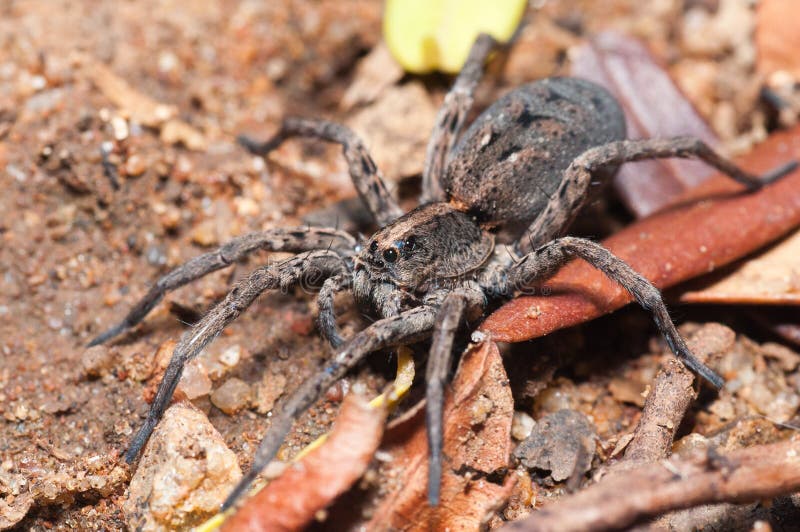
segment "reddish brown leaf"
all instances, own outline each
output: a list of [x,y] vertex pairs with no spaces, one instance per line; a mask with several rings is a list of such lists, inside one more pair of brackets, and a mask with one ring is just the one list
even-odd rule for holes
[[[578,48],[572,67],[572,75],[595,81],[610,90],[620,102],[625,112],[629,139],[688,135],[696,136],[714,147],[719,140],[652,54],[637,40],[612,32],[605,32]],[[706,180],[713,172],[709,167],[698,162],[682,159],[662,159],[624,165],[616,176],[615,187],[628,207],[639,216],[645,216],[665,206],[687,190]]]
[[[751,194],[741,193],[742,187],[724,176],[717,176],[685,197],[686,202],[631,225],[603,242],[605,246],[662,289],[710,271],[743,256],[776,239],[800,225],[800,171],[796,170],[776,183]],[[630,295],[621,287],[583,261],[572,261],[545,285],[554,295],[520,297],[508,303],[489,316],[481,326],[481,330],[490,333],[495,341],[523,341],[583,322],[621,307],[632,300]],[[800,126],[789,131],[776,134],[738,161],[747,169],[762,172],[800,157]]]
[[513,401],[500,355],[494,342],[485,342],[468,350],[463,357],[446,400],[444,416],[444,469],[440,504],[433,509],[427,503],[428,451],[423,410],[389,430],[383,446],[393,457],[391,478],[396,478],[400,487],[384,499],[369,524],[370,530],[478,530],[489,513],[505,502],[514,485],[514,475],[508,475],[501,486],[487,477],[504,471],[508,466],[511,447],[510,431],[513,413]]
[[302,529],[313,520],[317,512],[327,507],[335,498],[348,489],[364,472],[380,442],[387,412],[383,409],[371,408],[366,400],[354,394],[349,394],[345,399],[334,427],[325,443],[291,466],[278,478],[246,502],[238,512],[224,523],[223,531],[249,530],[254,532],[263,531],[286,531]]
[[699,279],[697,283],[692,283],[692,287],[681,294],[680,300],[687,303],[782,304],[800,304],[800,231],[794,234],[763,252],[737,265],[730,271],[726,270],[722,275],[715,275],[708,279]]
[[800,79],[800,32],[798,32],[798,20],[800,20],[800,4],[795,0],[761,0],[757,5],[756,31],[755,36],[757,51],[757,71],[763,75],[767,76],[777,71],[785,71],[789,73],[796,79]]

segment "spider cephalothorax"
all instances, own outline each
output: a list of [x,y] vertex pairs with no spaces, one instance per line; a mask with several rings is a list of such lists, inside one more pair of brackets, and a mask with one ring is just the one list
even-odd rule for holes
[[[442,465],[442,406],[454,338],[462,322],[479,318],[489,302],[539,284],[574,256],[582,258],[625,287],[652,315],[672,350],[686,365],[719,388],[724,381],[692,355],[670,319],[658,290],[621,260],[593,241],[561,236],[586,199],[592,181],[609,177],[621,163],[649,158],[691,156],[702,160],[754,189],[794,168],[792,163],[761,178],[747,174],[696,139],[683,137],[663,140],[625,140],[624,115],[613,97],[598,85],[571,78],[550,78],[518,88],[493,104],[460,136],[485,59],[494,41],[484,35],[477,40],[438,117],[429,145],[423,177],[423,204],[405,215],[387,190],[377,168],[359,139],[344,126],[321,120],[287,119],[276,137],[263,145],[243,137],[240,142],[253,152],[264,155],[291,136],[309,136],[341,144],[356,189],[380,229],[362,244],[346,232],[330,228],[276,229],[242,236],[173,270],[159,280],[122,321],[91,342],[102,343],[139,323],[167,292],[232,263],[259,249],[298,252],[293,258],[258,268],[236,284],[227,297],[186,333],[176,347],[145,422],[129,446],[125,459],[134,461],[167,406],[187,361],[194,357],[266,289],[287,288],[311,276],[324,280],[319,288],[319,331],[336,350],[330,361],[280,405],[246,475],[223,506],[231,505],[264,466],[273,459],[296,417],[313,404],[324,391],[373,350],[431,339],[426,379],[427,415],[430,456],[429,499],[437,503]],[[351,290],[358,307],[380,318],[350,339],[342,339],[334,318],[334,294]],[[510,245],[494,246],[499,230],[520,235]]]
[[365,267],[373,281],[388,282],[400,288],[417,291],[427,291],[429,287],[453,283],[478,269],[487,262],[494,248],[494,236],[480,227],[473,218],[448,203],[439,202],[420,206],[381,229],[371,237],[367,246],[357,257],[356,268]]

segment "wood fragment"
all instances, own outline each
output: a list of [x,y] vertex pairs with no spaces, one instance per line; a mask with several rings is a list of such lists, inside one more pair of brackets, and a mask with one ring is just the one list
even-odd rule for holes
[[604,530],[624,528],[642,519],[672,510],[715,502],[730,502],[745,503],[788,494],[800,489],[800,436],[784,442],[757,446],[729,453],[716,460],[710,460],[706,454],[683,460],[671,459],[608,475],[596,484],[577,494],[563,498],[551,505],[546,506],[526,519],[512,523],[503,529],[511,531],[563,531]]
[[[631,441],[627,446],[623,461],[624,467],[631,467],[638,464],[655,461],[668,456],[676,433],[685,414],[696,395],[694,387],[695,376],[677,359],[670,357],[661,368],[647,397],[640,421],[635,430]],[[691,336],[688,340],[689,348],[701,362],[708,364],[710,357],[730,349],[735,339],[733,331],[723,325],[712,323],[706,325]]]
[[82,66],[82,70],[91,81],[120,111],[125,117],[148,127],[156,128],[161,130],[161,139],[165,142],[172,144],[182,143],[189,149],[199,151],[206,150],[207,142],[203,134],[191,125],[177,118],[178,112],[177,106],[160,102],[149,96],[140,92],[133,87],[124,79],[113,72],[110,68],[86,54],[76,54],[76,61]]

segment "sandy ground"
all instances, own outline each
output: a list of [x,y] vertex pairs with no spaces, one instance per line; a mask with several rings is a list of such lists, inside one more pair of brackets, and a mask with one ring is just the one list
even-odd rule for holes
[[[121,509],[129,475],[116,461],[146,411],[159,346],[178,337],[186,325],[226,293],[232,281],[268,258],[263,254],[205,278],[168,296],[140,327],[87,358],[85,343],[117,320],[161,273],[233,236],[270,227],[302,224],[303,216],[354,194],[337,149],[304,142],[285,147],[269,164],[237,147],[234,136],[244,131],[266,137],[285,114],[321,115],[350,121],[358,111],[342,110],[341,101],[356,75],[356,65],[380,40],[380,3],[354,0],[261,2],[209,0],[191,2],[144,0],[137,2],[29,0],[0,5],[0,265],[0,495],[4,517],[22,529],[123,529],[125,520]],[[254,392],[282,374],[275,397],[299,384],[329,351],[315,332],[313,299],[306,293],[265,295],[201,356],[215,390],[234,377],[248,383]],[[512,56],[498,82],[482,88],[480,99],[486,103],[506,86],[564,70],[563,50],[582,32],[610,26],[649,36],[652,47],[672,60],[679,56],[677,2],[661,2],[646,12],[622,0],[602,13],[580,1],[585,16],[562,16],[557,31],[538,25],[526,43],[541,50],[541,61],[535,67],[528,56]],[[576,397],[574,378],[597,392],[591,399],[575,399],[585,407],[603,401],[609,410],[597,415],[598,431],[608,446],[635,421],[638,406],[606,390],[612,374],[603,371],[590,386],[586,367],[548,385],[530,384],[523,376],[533,370],[524,355],[552,348],[555,341],[512,349],[508,363],[525,369],[513,381],[520,409],[536,416],[572,403],[561,398]],[[652,331],[638,312],[628,312],[588,329],[555,337],[565,351],[581,358],[610,351],[634,354],[662,351],[646,343]],[[212,405],[207,391],[193,402],[206,413],[245,468],[268,423],[257,402],[232,416]],[[299,422],[285,451],[291,453],[325,430],[335,413],[339,398],[334,395]],[[752,121],[726,122],[717,94],[706,94],[700,107],[725,139],[752,130]],[[441,100],[449,79],[431,76],[413,80],[432,111]],[[611,340],[597,344],[583,337],[636,326],[638,340],[620,351]],[[355,377],[377,390],[391,373],[386,353]],[[358,312],[343,301],[341,322],[347,332],[365,325]],[[132,93],[102,84],[110,78],[126,81]],[[117,173],[104,171],[101,146],[112,149],[107,162]],[[403,197],[412,197],[417,185],[411,180],[400,187]],[[413,172],[413,167],[385,172],[391,178]],[[642,363],[654,371],[659,358],[653,354]],[[672,68],[690,70],[693,64],[673,61]],[[576,10],[554,7],[547,16]],[[531,400],[544,387],[551,391]]]

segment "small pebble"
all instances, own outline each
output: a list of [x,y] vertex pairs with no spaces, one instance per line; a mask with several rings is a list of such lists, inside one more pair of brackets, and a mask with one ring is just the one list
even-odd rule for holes
[[210,394],[212,387],[212,383],[204,366],[195,360],[185,366],[179,385],[180,388],[189,400],[193,400],[200,397]]
[[230,347],[226,349],[221,353],[219,357],[219,361],[223,364],[229,367],[234,367],[238,364],[241,357],[242,350],[241,346],[237,344]]
[[524,412],[519,411],[515,411],[513,415],[511,431],[512,437],[518,441],[522,441],[528,437],[536,423],[534,419],[531,416]]
[[250,399],[251,393],[249,385],[240,379],[236,378],[229,379],[221,386],[212,393],[210,397],[212,404],[228,415],[234,414],[248,406]]
[[114,357],[110,349],[104,345],[98,345],[89,348],[83,353],[80,360],[83,375],[88,378],[97,378],[102,377],[110,373],[113,368],[114,362]]
[[235,454],[228,448],[220,435],[203,413],[183,403],[179,403],[168,408],[152,435],[130,483],[127,499],[122,506],[130,530],[185,530],[199,525],[218,511],[220,505],[242,476]]
[[272,410],[277,399],[284,393],[287,382],[286,377],[281,374],[265,375],[264,379],[253,387],[253,401],[256,411],[261,414],[266,414]]
[[123,118],[119,116],[114,116],[111,120],[111,126],[113,131],[114,137],[117,141],[121,141],[126,139],[129,135],[129,130],[127,121]]
[[181,211],[176,207],[171,205],[165,207],[162,212],[158,213],[159,224],[167,231],[175,231],[180,226],[181,220]]
[[144,158],[138,155],[134,154],[127,158],[124,166],[124,170],[127,176],[138,176],[144,173],[146,169]]
[[208,247],[218,244],[219,238],[216,226],[217,222],[214,220],[209,219],[202,222],[194,228],[191,234],[191,241],[201,246]]

